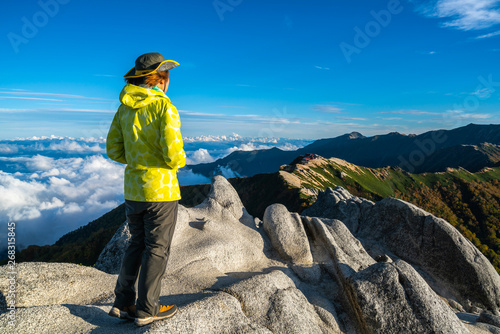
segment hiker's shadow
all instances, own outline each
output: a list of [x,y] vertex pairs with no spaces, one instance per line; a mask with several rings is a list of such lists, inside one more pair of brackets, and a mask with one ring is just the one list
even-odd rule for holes
[[[61,305],[68,309],[72,315],[79,318],[93,327],[95,327],[88,332],[98,334],[142,333],[148,330],[149,326],[138,328],[132,320],[120,319],[109,316],[108,313],[112,306],[111,302],[106,304],[96,305],[88,305],[66,304]],[[176,304],[179,308],[213,295],[213,292],[199,292],[201,293],[183,294],[171,295],[159,297],[162,304]]]
[[112,334],[125,333],[141,333],[144,331],[137,330],[137,328],[132,321],[117,318],[109,316],[108,313],[111,308],[112,304],[91,305],[63,304],[62,306],[67,307],[72,315],[81,319],[85,322],[91,325],[92,329],[89,330],[90,333],[108,333]]
[[183,294],[179,294],[160,296],[160,303],[166,305],[175,304],[179,308],[214,295],[216,293],[212,291],[203,290],[203,291],[196,293]]

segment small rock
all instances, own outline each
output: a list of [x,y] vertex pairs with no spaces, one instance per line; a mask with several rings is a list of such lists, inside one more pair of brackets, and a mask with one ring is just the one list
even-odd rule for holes
[[380,255],[376,257],[375,256],[375,261],[380,262],[390,262],[391,259],[385,254],[384,255]]
[[498,327],[500,327],[500,316],[495,315],[487,311],[483,311],[479,316],[477,320],[477,322],[478,322],[489,324]]
[[319,265],[317,264],[313,264],[311,265],[292,265],[292,269],[302,281],[308,282],[313,284],[317,284],[321,279],[321,269]]
[[273,204],[266,209],[264,215],[264,221],[263,226],[270,239],[273,246],[284,259],[299,264],[312,264],[312,257],[308,239],[303,226],[299,215],[295,213],[290,214],[284,205],[280,204]]

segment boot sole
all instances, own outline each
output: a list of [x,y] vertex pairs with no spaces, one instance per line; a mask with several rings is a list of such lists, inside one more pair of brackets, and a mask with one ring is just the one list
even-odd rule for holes
[[114,307],[113,307],[108,314],[108,315],[121,319],[135,320],[135,318],[130,316],[127,312],[119,310],[118,308]]
[[177,313],[177,308],[174,308],[176,309],[169,314],[163,316],[159,316],[143,318],[135,318],[135,324],[140,327],[143,326],[147,325],[155,321],[169,318],[173,316]]

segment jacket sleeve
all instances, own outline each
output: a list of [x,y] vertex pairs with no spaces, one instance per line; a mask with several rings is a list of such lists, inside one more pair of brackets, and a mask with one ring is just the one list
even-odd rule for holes
[[183,146],[183,141],[180,130],[181,122],[176,107],[170,103],[166,103],[164,112],[161,123],[161,137],[160,139],[164,158],[167,165],[171,168],[176,170],[185,166],[186,162],[186,155]]
[[107,136],[106,145],[106,149],[108,157],[113,160],[123,164],[127,164],[125,156],[124,141],[119,118],[119,112],[117,112],[114,117]]

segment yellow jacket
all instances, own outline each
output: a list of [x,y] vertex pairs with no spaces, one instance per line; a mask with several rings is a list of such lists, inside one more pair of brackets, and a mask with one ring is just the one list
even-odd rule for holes
[[126,164],[124,186],[125,199],[134,201],[149,202],[173,201],[181,199],[177,175],[177,170],[185,165],[186,160],[180,128],[181,124],[177,110],[168,97],[160,90],[143,88],[138,86],[127,84],[123,89],[120,95],[121,104],[114,117],[108,133],[106,145],[108,157],[120,163]]

